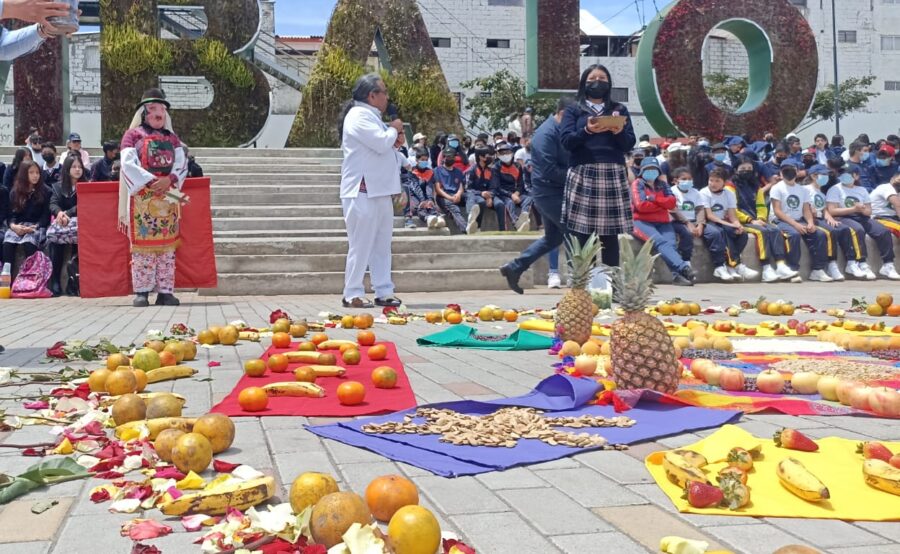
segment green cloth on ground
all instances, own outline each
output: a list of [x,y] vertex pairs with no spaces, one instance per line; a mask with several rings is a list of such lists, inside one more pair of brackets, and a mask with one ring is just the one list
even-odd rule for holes
[[505,351],[520,351],[549,349],[554,342],[551,338],[524,330],[516,330],[510,335],[479,333],[475,328],[465,325],[454,325],[443,331],[417,339],[417,344],[421,346],[433,346],[463,348]]

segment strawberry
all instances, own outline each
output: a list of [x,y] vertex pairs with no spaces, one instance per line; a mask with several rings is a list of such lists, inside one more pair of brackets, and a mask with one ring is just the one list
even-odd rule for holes
[[881,443],[877,442],[866,442],[858,444],[857,453],[861,453],[864,457],[864,459],[877,459],[889,462],[893,455],[889,449]]
[[696,508],[706,508],[719,505],[723,500],[724,496],[722,490],[714,486],[696,481],[689,481],[686,486],[682,498],[687,499],[690,505]]
[[746,472],[750,470],[753,466],[753,460],[750,452],[742,448],[734,447],[728,454],[726,460],[729,466],[738,468]]
[[900,468],[900,454],[894,454],[890,459],[888,463],[892,466],[898,468]]
[[738,467],[728,466],[720,470],[717,478],[720,484],[722,483],[723,479],[734,478],[738,479],[743,484],[747,484],[748,475],[746,471]]
[[813,452],[817,451],[819,447],[814,441],[797,430],[785,428],[775,433],[774,438],[776,446],[800,451]]

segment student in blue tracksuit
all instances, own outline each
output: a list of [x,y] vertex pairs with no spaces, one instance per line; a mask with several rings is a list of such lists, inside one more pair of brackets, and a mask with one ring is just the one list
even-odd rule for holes
[[723,143],[718,143],[712,146],[712,155],[713,161],[709,162],[705,167],[707,175],[711,173],[713,169],[719,168],[726,172],[727,176],[727,180],[731,178],[734,168],[730,165],[729,148]]
[[866,186],[868,193],[875,189],[877,186],[891,182],[891,178],[900,171],[900,166],[895,159],[896,151],[891,145],[886,142],[878,149],[873,165],[869,167]]
[[488,209],[494,210],[497,217],[499,231],[506,231],[505,203],[503,199],[495,195],[492,186],[493,148],[484,146],[475,150],[475,162],[466,173],[466,208],[468,213],[467,234],[476,234],[482,225],[483,212]]
[[447,148],[443,153],[442,160],[444,165],[435,169],[436,186],[435,191],[435,197],[437,204],[443,213],[451,216],[459,232],[466,232],[467,222],[461,211],[465,202],[464,198],[465,190],[465,177],[462,171],[454,165],[455,149]]

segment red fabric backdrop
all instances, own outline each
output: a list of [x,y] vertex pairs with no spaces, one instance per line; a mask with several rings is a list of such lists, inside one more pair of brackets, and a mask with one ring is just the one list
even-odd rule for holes
[[[132,294],[132,284],[130,271],[130,247],[128,237],[118,231],[117,224],[118,196],[119,185],[116,181],[78,184],[79,261],[81,297],[87,298],[125,296]],[[217,284],[217,274],[213,240],[210,206],[210,178],[191,178],[186,180],[182,190],[190,199],[190,203],[182,207],[181,244],[176,253],[176,288],[215,288]]]

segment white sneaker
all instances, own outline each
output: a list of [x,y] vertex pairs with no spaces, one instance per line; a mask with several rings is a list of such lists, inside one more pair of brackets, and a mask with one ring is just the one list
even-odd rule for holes
[[745,265],[746,264],[740,263],[736,269],[740,276],[743,280],[748,281],[754,280],[759,277],[759,272],[752,269]]
[[798,274],[790,279],[789,282],[794,283],[802,283],[803,281],[802,277]]
[[468,235],[475,234],[478,230],[478,224],[477,219],[480,213],[480,205],[475,204],[469,214],[467,224],[466,231]]
[[896,270],[894,263],[887,263],[883,265],[879,271],[879,275],[887,278],[891,280],[900,280],[900,275]]
[[763,268],[762,277],[762,282],[769,283],[778,281],[780,278],[775,269],[772,265],[767,265]]
[[530,230],[530,216],[528,212],[524,211],[518,216],[515,224],[517,232],[522,232]]
[[874,280],[877,278],[871,268],[864,260],[863,262],[859,262],[859,266],[861,270],[865,273],[865,280]]
[[730,275],[731,275],[733,280],[738,281],[742,281],[743,279],[736,267],[727,266],[728,271]]
[[725,264],[716,268],[713,274],[714,278],[727,282],[732,282],[734,279],[731,274],[728,267]]
[[549,289],[561,289],[561,280],[560,276],[558,272],[550,272],[548,275],[548,285],[547,285]]
[[442,216],[438,215],[437,218],[437,227],[440,228],[446,228],[447,226],[445,218]]
[[433,230],[437,229],[438,225],[438,219],[436,215],[431,215],[426,218],[426,220],[427,226],[429,230]]
[[820,270],[814,270],[810,273],[809,280],[811,281],[826,282],[830,282],[835,281],[824,270],[818,269]]
[[776,272],[777,276],[781,279],[791,279],[798,276],[798,272],[792,269],[784,262],[778,262],[776,266]]
[[842,274],[836,261],[831,261],[828,265],[827,272],[830,278],[834,281],[844,281],[846,277]]
[[860,266],[859,262],[855,261],[848,261],[848,262],[844,271],[852,277],[859,279],[866,279],[866,273]]

